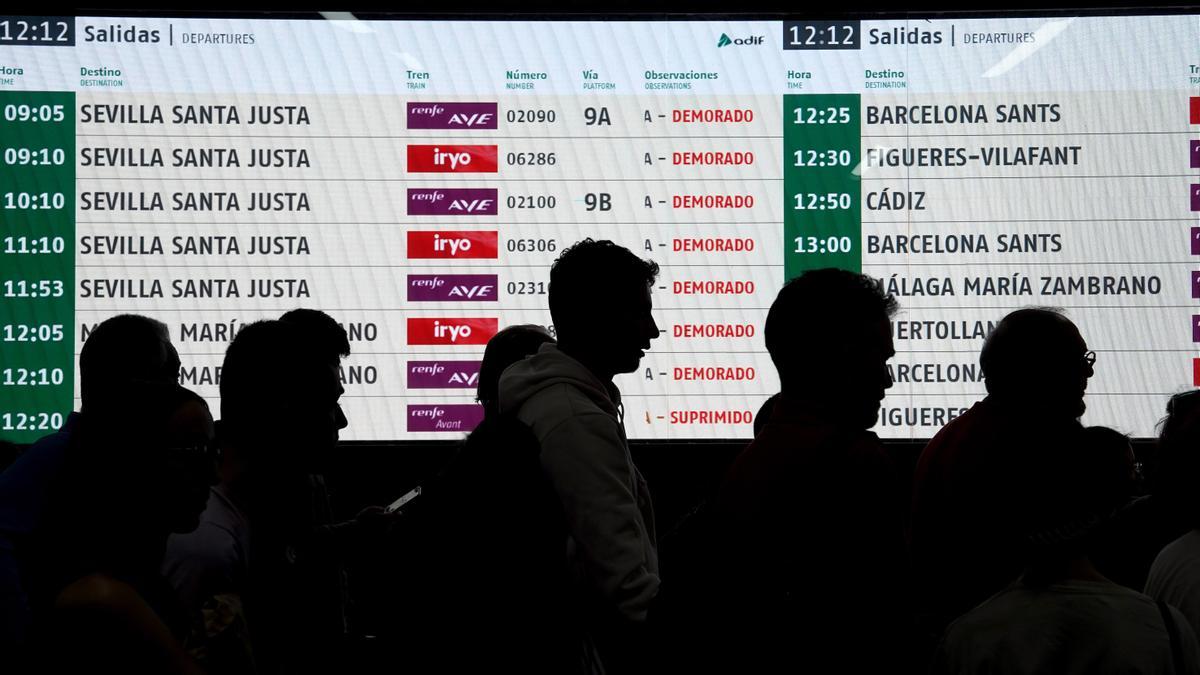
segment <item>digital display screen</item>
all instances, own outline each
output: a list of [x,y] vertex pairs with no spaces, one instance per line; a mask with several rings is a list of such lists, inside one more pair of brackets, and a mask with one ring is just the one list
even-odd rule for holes
[[639,439],[745,439],[759,405],[780,386],[762,338],[766,312],[783,282],[808,269],[837,266],[876,276],[902,307],[893,322],[893,379],[874,431],[886,438],[925,438],[985,395],[977,354],[991,326],[1012,309],[1032,305],[1062,307],[1098,355],[1084,420],[1151,437],[1169,395],[1200,383],[1200,31],[1196,15],[835,21],[413,21],[0,17],[0,438],[25,443],[53,430],[78,403],[78,353],[92,326],[117,312],[146,314],[166,323],[183,362],[181,382],[216,403],[223,352],[240,326],[302,306],[325,310],[345,325],[354,351],[342,366],[349,440],[453,440],[482,417],[473,397],[484,344],[497,329],[522,322],[552,326],[547,306],[548,269],[563,249],[583,237],[610,239],[662,265],[652,299],[661,334],[635,373],[619,376],[629,437]]

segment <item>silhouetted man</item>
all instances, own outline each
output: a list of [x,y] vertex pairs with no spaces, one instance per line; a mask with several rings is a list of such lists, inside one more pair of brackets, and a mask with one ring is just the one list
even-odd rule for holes
[[313,560],[328,553],[312,543],[315,529],[311,477],[320,458],[329,454],[346,423],[337,401],[342,389],[328,350],[293,322],[261,321],[243,327],[227,350],[222,370],[219,438],[222,449],[219,484],[213,488],[201,523],[195,532],[170,538],[164,569],[190,611],[204,610],[206,622],[202,645],[205,664],[215,672],[243,672],[252,662],[258,673],[333,672],[344,627],[342,615],[331,610],[327,586],[312,584]]
[[[318,453],[309,477],[310,493],[309,499],[314,529],[309,547],[313,553],[303,574],[307,577],[306,585],[310,590],[313,611],[327,619],[330,631],[348,636],[350,595],[347,573],[343,565],[345,554],[361,545],[365,530],[358,519],[336,523],[325,475],[332,457],[327,453]],[[339,399],[344,392],[341,361],[351,354],[347,331],[326,312],[309,308],[297,308],[283,314],[279,320],[299,328],[304,344],[324,359],[337,378]],[[339,402],[335,403],[335,424],[339,430],[349,425]]]
[[620,393],[612,381],[615,374],[633,372],[659,331],[651,313],[651,289],[659,267],[610,242],[586,239],[566,249],[551,268],[549,294],[550,311],[557,330],[558,344],[543,344],[536,355],[510,366],[500,378],[500,412],[513,415],[531,429],[539,444],[541,465],[563,505],[569,534],[568,557],[579,588],[578,599],[589,633],[610,673],[636,667],[630,640],[640,630],[659,585],[654,516],[647,485],[632,461],[624,429]]
[[479,369],[477,396],[485,415],[443,471],[423,485],[419,496],[406,504],[397,524],[394,552],[383,564],[399,587],[391,602],[403,603],[405,612],[388,611],[397,624],[388,628],[398,639],[402,661],[415,672],[478,673],[484,672],[565,675],[580,669],[579,633],[569,620],[572,615],[565,543],[567,532],[562,507],[542,468],[538,442],[526,425],[499,411],[498,392],[502,371],[556,341],[543,326],[518,324],[499,331],[488,341]]
[[19,547],[37,527],[45,506],[50,485],[63,466],[72,431],[79,419],[134,380],[167,383],[177,383],[180,367],[178,354],[172,345],[166,325],[147,317],[136,315],[119,315],[105,320],[92,331],[82,348],[80,356],[81,409],[79,413],[71,413],[59,431],[39,440],[0,475],[0,648],[21,643],[24,638],[29,619],[26,591],[19,568]]
[[1095,357],[1072,322],[1055,310],[1027,307],[1008,314],[989,335],[979,356],[988,396],[938,432],[921,454],[913,481],[912,544],[914,562],[931,632],[938,633],[946,624],[1002,588],[1020,573],[1021,565],[1015,543],[1019,536],[1011,515],[1022,497],[1018,488],[1024,473],[1039,471],[1040,459],[1030,447],[1030,439],[1055,435],[1079,428],[1078,418],[1085,412],[1084,394]]
[[1103,426],[1074,431],[1065,428],[1028,440],[1039,456],[1037,471],[1026,471],[1016,477],[1015,488],[1021,490],[1023,504],[1013,510],[1012,521],[1021,534],[1014,549],[1025,569],[989,599],[952,623],[935,654],[933,672],[937,675],[1000,673],[1007,675],[1115,675],[1129,673],[1187,675],[1200,675],[1200,649],[1193,631],[1181,611],[1107,579],[1090,560],[1090,552],[1115,509],[1127,499],[1132,479],[1132,451],[1127,437]]
[[784,286],[769,310],[764,330],[766,345],[780,376],[781,392],[757,438],[736,458],[719,489],[714,511],[718,545],[714,551],[713,633],[699,640],[720,652],[701,667],[740,672],[904,672],[908,667],[905,641],[911,637],[911,619],[904,597],[907,566],[899,479],[877,436],[867,430],[876,423],[881,400],[892,382],[885,362],[894,355],[888,320],[898,306],[870,277],[843,270],[823,269],[804,273]]

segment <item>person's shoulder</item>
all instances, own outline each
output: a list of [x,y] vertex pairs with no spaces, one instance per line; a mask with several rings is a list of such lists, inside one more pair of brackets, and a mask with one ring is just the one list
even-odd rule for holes
[[238,548],[239,540],[236,529],[230,524],[204,520],[192,532],[172,534],[168,541],[168,557],[176,555],[198,559],[221,559],[233,557],[232,552]]
[[945,632],[947,637],[952,635],[968,636],[987,633],[990,628],[1006,625],[1015,616],[1021,616],[1028,613],[1035,594],[1026,587],[1018,583],[1013,583],[998,591],[988,598],[950,623]]
[[975,404],[939,429],[925,446],[919,455],[914,475],[914,479],[919,487],[931,479],[949,479],[962,468],[963,461],[969,466],[978,460],[982,447],[996,442],[999,422],[992,407],[986,399]]
[[1200,567],[1200,529],[1192,529],[1168,544],[1162,549],[1156,559],[1171,560],[1189,563]]
[[1013,588],[1009,587],[1001,590],[982,603],[961,615],[949,624],[944,631],[942,640],[947,645],[960,645],[965,641],[987,640],[995,637],[996,630],[1006,625],[1013,615],[1019,614],[1021,610],[1017,606],[1021,604]]
[[64,587],[55,599],[55,610],[97,612],[116,614],[136,613],[149,608],[138,592],[129,584],[105,574],[95,573],[80,578]]
[[1192,530],[1168,544],[1156,555],[1150,567],[1145,584],[1147,594],[1160,598],[1171,599],[1180,595],[1190,595],[1196,587],[1200,587],[1200,531]]
[[168,541],[166,559],[168,563],[180,560],[189,561],[193,564],[219,565],[235,562],[246,555],[247,526],[239,513],[213,488],[197,528],[191,532],[171,535]]
[[1036,589],[1030,592],[1041,593],[1045,597],[1056,598],[1060,604],[1077,606],[1082,602],[1100,603],[1108,607],[1119,608],[1126,618],[1159,614],[1156,601],[1148,595],[1107,580],[1070,580],[1052,584],[1047,588],[1052,592],[1046,593]]
[[18,455],[8,468],[0,472],[0,483],[6,480],[20,482],[30,480],[30,475],[54,472],[66,462],[72,434],[71,428],[64,428],[39,439]]
[[1155,600],[1139,591],[1108,581],[1102,582],[1076,582],[1072,587],[1078,591],[1099,594],[1121,599],[1137,605],[1155,605]]
[[44,451],[47,448],[64,448],[69,445],[71,439],[73,434],[73,426],[65,426],[54,433],[41,437],[31,445],[29,449],[31,451],[37,449]]
[[993,405],[986,400],[977,402],[941,427],[933,436],[927,445],[926,449],[939,447],[978,434],[988,435],[992,426],[997,420]]
[[874,456],[886,456],[883,443],[876,433],[868,430],[854,430],[841,434],[834,442],[840,442],[848,451]]
[[590,425],[606,420],[613,420],[613,416],[609,414],[583,390],[569,382],[565,381],[552,384],[542,389],[530,397],[517,415],[517,419],[526,424],[534,431],[535,435],[542,439],[556,431],[580,425]]

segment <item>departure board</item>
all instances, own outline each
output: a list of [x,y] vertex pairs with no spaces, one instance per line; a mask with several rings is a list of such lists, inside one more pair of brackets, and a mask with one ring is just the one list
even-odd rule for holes
[[1062,307],[1098,354],[1084,421],[1151,436],[1169,395],[1200,384],[1200,17],[1187,15],[813,21],[364,21],[333,14],[326,20],[0,16],[0,439],[26,443],[57,428],[79,401],[78,354],[92,327],[115,313],[140,313],[165,322],[183,362],[179,380],[216,404],[223,353],[240,326],[302,306],[325,310],[346,327],[353,353],[341,364],[348,440],[453,440],[482,419],[474,398],[483,346],[498,329],[522,322],[554,327],[547,308],[549,267],[564,248],[584,237],[612,240],[662,265],[652,298],[661,333],[636,372],[618,377],[630,438],[659,439],[748,439],[755,411],[780,385],[762,340],[765,313],[784,281],[808,269],[833,266],[869,273],[898,298],[890,388],[874,431],[886,438],[928,437],[986,394],[977,354],[990,328],[1010,310],[1029,305]]

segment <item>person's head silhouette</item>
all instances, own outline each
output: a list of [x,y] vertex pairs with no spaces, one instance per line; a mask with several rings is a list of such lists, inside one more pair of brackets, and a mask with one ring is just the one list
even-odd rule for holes
[[1130,499],[1134,482],[1133,455],[1128,436],[1103,426],[1080,429],[1060,427],[1032,441],[1032,445],[1017,451],[1030,455],[1038,469],[1017,473],[1019,505],[1016,519],[1023,533],[1028,561],[1036,563],[1086,554],[1105,524],[1110,521],[1114,513]]
[[770,308],[764,330],[767,349],[779,373],[783,396],[803,403],[820,415],[854,427],[869,428],[877,421],[880,402],[892,382],[886,363],[894,354],[889,319],[898,308],[893,297],[882,292],[877,282],[867,276],[839,269],[826,268],[805,272],[785,285]]
[[1176,515],[1189,524],[1200,525],[1200,490],[1195,489],[1200,482],[1200,390],[1192,390],[1172,396],[1167,405],[1167,417],[1162,420],[1158,441],[1153,457],[1154,463],[1148,472],[1148,489],[1150,493],[1163,498],[1169,504]]
[[86,411],[133,379],[153,382],[174,383],[178,381],[180,366],[179,354],[171,343],[167,327],[159,321],[140,315],[125,314],[112,317],[99,324],[89,335],[80,352],[80,372],[81,410]]
[[223,446],[233,446],[238,456],[254,466],[257,476],[283,478],[312,472],[318,460],[332,449],[338,438],[338,431],[346,425],[337,403],[341,388],[337,376],[320,344],[310,344],[304,331],[291,323],[267,320],[246,325],[230,345],[225,355],[220,386],[221,398],[221,437]]
[[329,359],[335,366],[339,364],[341,359],[350,355],[351,349],[346,330],[324,311],[306,308],[298,308],[281,315],[280,320],[295,326],[305,333],[307,339],[314,348],[323,354],[327,354]]
[[1030,307],[1014,311],[1003,318],[986,339],[980,355],[980,364],[989,396],[1007,406],[1043,420],[1080,418],[1085,409],[1084,396],[1088,380],[1094,373],[1095,354],[1089,350],[1077,327],[1058,311],[1047,308]]
[[[337,375],[338,385],[338,398],[344,393],[340,368],[342,359],[350,356],[351,350],[346,330],[329,315],[319,310],[299,308],[289,311],[280,317],[281,321],[295,326],[302,334],[302,338],[308,346],[324,358]],[[335,403],[336,425],[339,430],[349,425],[340,403]]]
[[[177,506],[166,514],[171,524],[171,532],[191,532],[199,523],[199,518],[207,502],[209,487],[216,479],[216,449],[214,421],[207,403],[199,396],[186,388],[178,387],[169,402],[169,413],[165,429],[164,472],[168,478],[159,486],[163,492],[156,503]],[[173,490],[173,495],[166,495],[165,490]]]
[[619,373],[634,372],[652,340],[659,336],[659,329],[652,316],[651,288],[660,270],[656,263],[638,258],[630,251],[607,240],[596,241],[587,238],[565,249],[553,265],[550,273],[549,306],[561,351],[580,361],[599,377],[606,380]]
[[496,333],[487,343],[480,366],[477,385],[477,400],[483,405],[486,417],[493,417],[499,413],[499,382],[502,372],[509,366],[535,353],[542,344],[556,342],[543,326],[527,324],[510,326]]
[[[141,544],[161,546],[168,534],[190,532],[196,528],[207,501],[209,487],[215,477],[212,449],[213,423],[205,402],[198,395],[176,384],[133,379],[112,390],[104,400],[95,402],[73,443],[61,481],[55,485],[51,521],[72,531],[84,542],[109,538],[106,547],[133,546],[132,555],[144,550]],[[96,551],[123,559],[125,551]]]

